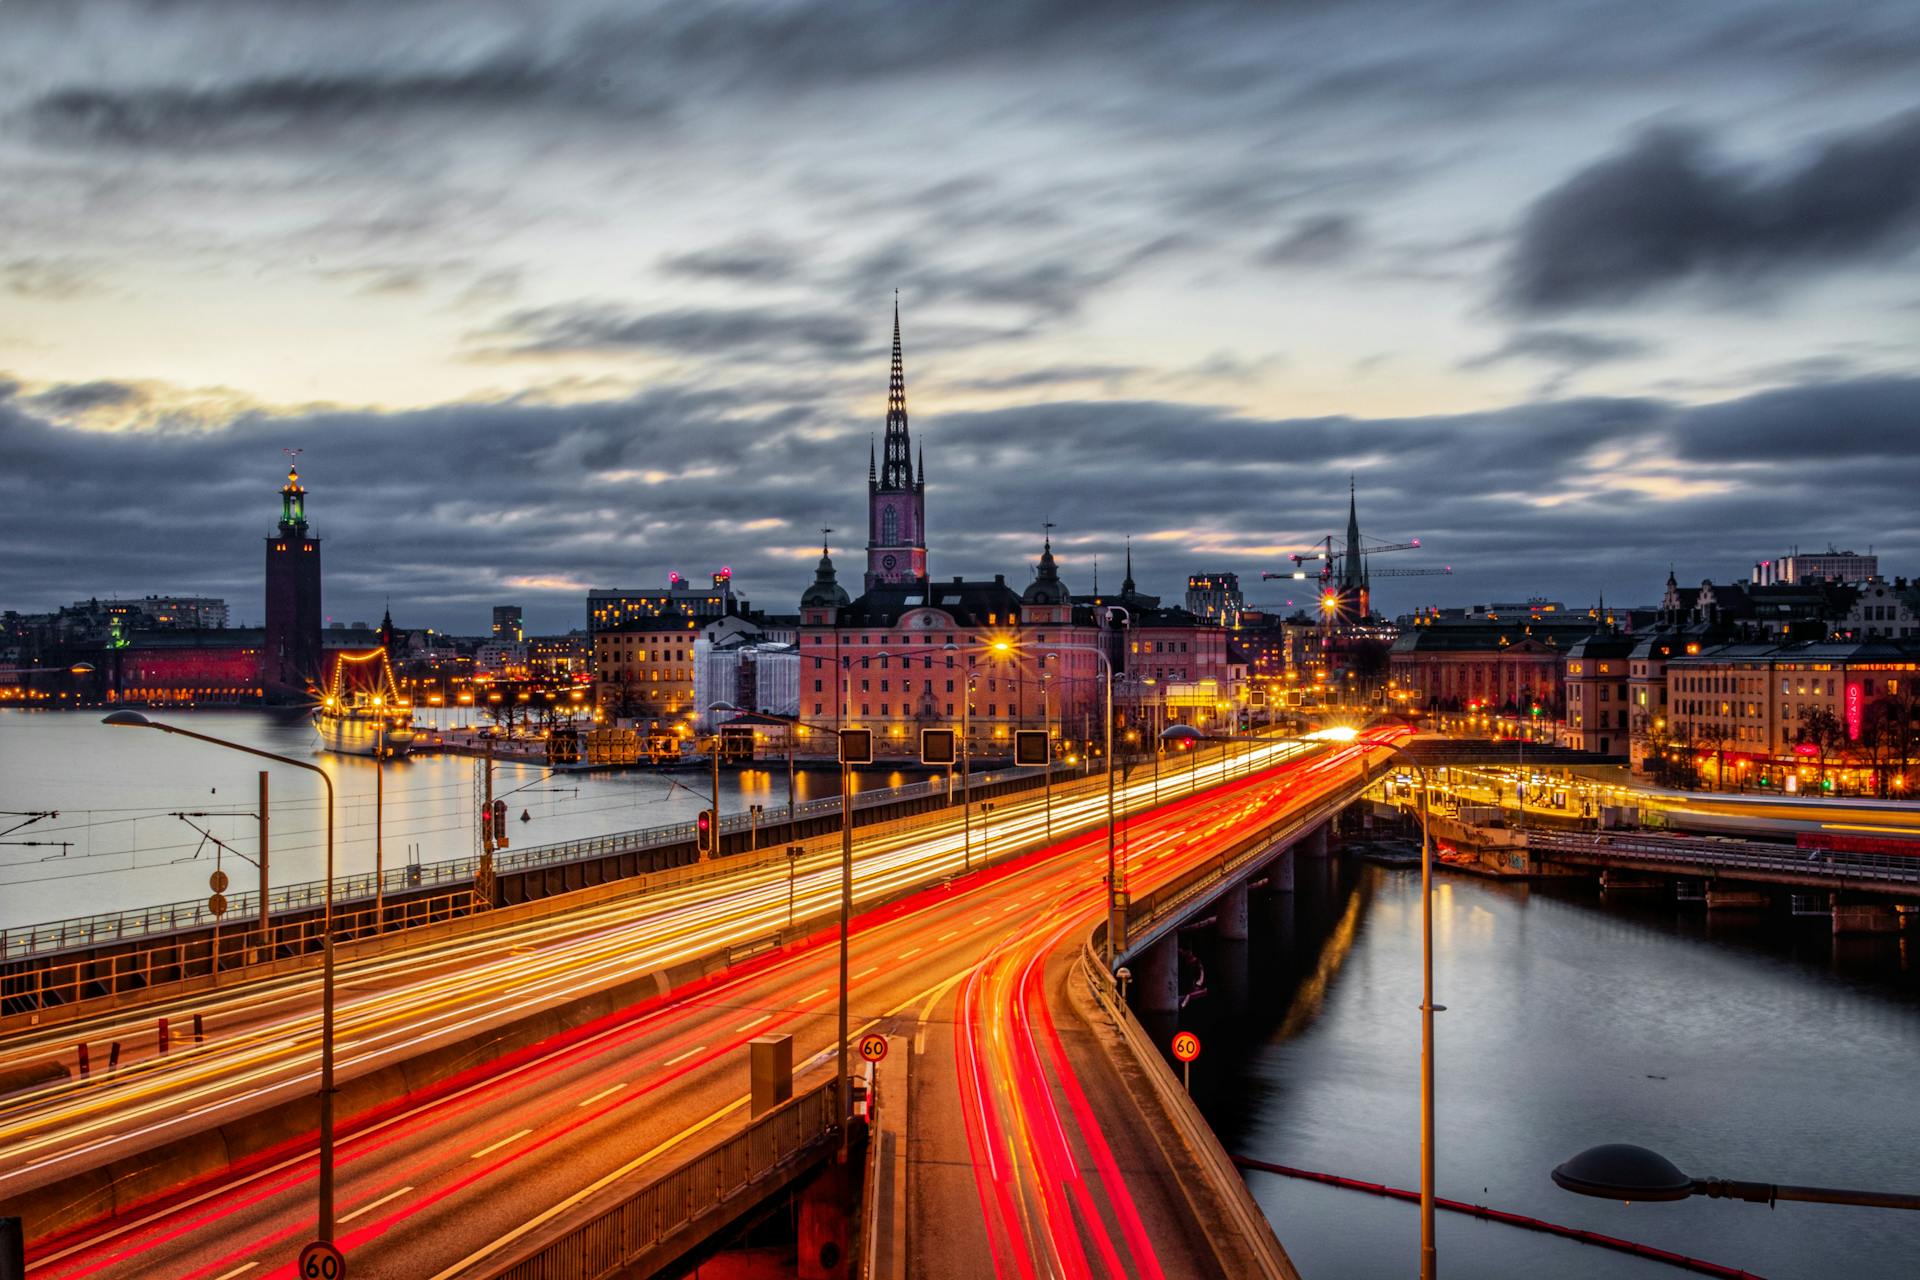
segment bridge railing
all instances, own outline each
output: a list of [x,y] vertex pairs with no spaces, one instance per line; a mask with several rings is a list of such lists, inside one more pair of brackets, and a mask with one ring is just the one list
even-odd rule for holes
[[620,1275],[643,1266],[648,1256],[700,1224],[808,1154],[827,1147],[838,1132],[839,1081],[835,1077],[750,1123],[745,1129],[666,1172],[649,1179],[618,1200],[569,1227],[525,1245],[517,1255],[504,1257],[480,1273],[492,1280],[573,1280],[577,1277]]
[[1603,858],[1610,855],[1698,866],[1788,872],[1813,878],[1861,879],[1920,884],[1920,859],[1892,855],[1802,848],[1751,841],[1732,841],[1635,833],[1607,834],[1528,832],[1529,852]]
[[[226,915],[215,918],[205,898],[0,930],[0,960],[148,938],[227,923],[244,927],[259,916],[257,889],[228,894]],[[530,870],[693,841],[696,824],[683,822],[497,853],[494,862],[496,873]],[[389,867],[377,878],[371,871],[334,877],[335,906],[374,899],[377,887],[388,894],[470,882],[479,864],[476,854],[457,858]],[[325,879],[272,886],[269,895],[269,914],[320,908],[326,900]],[[925,782],[856,793],[853,806],[859,811],[935,792]],[[796,820],[839,813],[840,801],[837,795],[795,805]],[[721,832],[749,831],[755,824],[754,814],[736,813],[722,816]],[[988,786],[1014,776],[1032,776],[1032,769],[976,775],[975,786]],[[785,805],[757,819],[759,828],[774,827],[786,820]]]

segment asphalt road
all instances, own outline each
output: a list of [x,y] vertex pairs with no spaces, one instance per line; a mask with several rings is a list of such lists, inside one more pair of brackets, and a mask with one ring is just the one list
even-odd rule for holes
[[[339,1158],[341,1237],[357,1276],[448,1277],[628,1168],[681,1153],[745,1117],[746,1041],[772,1031],[793,1033],[804,1072],[826,1073],[835,1026],[835,950],[829,933],[802,949],[734,968],[715,983],[642,1006],[585,1039],[514,1060],[450,1095],[344,1128]],[[975,1250],[950,1255],[967,1266],[990,1250],[1056,1249],[1068,1229],[1125,1246],[1130,1264],[1111,1274],[1145,1274],[1136,1217],[1149,1241],[1180,1240],[1182,1227],[1159,1194],[1126,1207],[1136,1170],[1106,1165],[1095,1140],[1132,1162],[1147,1149],[1099,1137],[1124,1132],[1131,1105],[1098,1084],[1074,1104],[1073,1083],[1096,1074],[1059,1046],[1042,989],[1054,953],[1099,905],[1103,829],[862,915],[852,948],[853,1025],[928,1038],[955,1062],[951,1108],[964,1134],[973,1114],[987,1136],[1030,1124],[1057,1090],[1077,1117],[1067,1148],[1073,1166],[1098,1172],[1086,1226],[1061,1227],[1055,1200],[1023,1214],[1043,1234],[1016,1239],[1008,1218],[984,1214],[976,1149],[952,1163],[976,1181],[968,1197],[935,1196],[956,1234],[975,1233]],[[422,1020],[471,1018],[487,1002],[559,998],[558,974],[653,971],[667,955],[785,921],[786,876],[690,895],[663,919],[657,902],[631,920],[614,914],[511,941],[504,957],[440,956],[411,974],[403,964],[354,972],[353,1053],[420,1033]],[[262,1171],[211,1180],[184,1197],[34,1248],[35,1276],[182,1276],[221,1280],[291,1273],[292,1256],[312,1231],[314,1159],[303,1150]],[[96,1142],[111,1142],[125,1116],[160,1125],[192,1107],[194,1090],[233,1088],[233,1069],[281,1069],[309,1089],[312,1046],[299,1029],[311,1015],[291,988],[276,988],[250,1024],[167,1061],[93,1110],[65,1101]],[[1175,804],[1130,822],[1136,882],[1149,884],[1212,849],[1239,822],[1216,823],[1205,837],[1189,809]],[[953,832],[936,828],[901,836],[890,863],[885,841],[863,842],[862,895],[875,898],[908,882],[942,881],[958,867]],[[1028,1060],[987,1094],[963,1095],[958,1062],[1038,1026],[1039,1077]],[[1260,779],[1202,796],[1194,809],[1223,814],[1247,786],[1280,797],[1288,771],[1267,771]],[[993,823],[1006,841],[1036,836],[1037,806],[1009,807]],[[1064,1166],[1028,1143],[1020,1196]],[[1056,829],[1074,822],[1104,813],[1103,798],[1054,804]],[[927,1132],[936,1144],[947,1102],[939,1091],[925,1093]],[[830,899],[838,871],[826,864],[803,873],[822,882],[806,890]],[[932,1213],[919,1222],[930,1241],[948,1229]]]

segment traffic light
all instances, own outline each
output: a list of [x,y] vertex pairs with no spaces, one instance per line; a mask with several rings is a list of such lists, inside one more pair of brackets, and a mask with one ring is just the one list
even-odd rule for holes
[[504,800],[497,799],[493,802],[491,817],[493,832],[493,843],[498,848],[506,848],[509,844],[506,825],[507,807]]
[[696,823],[697,852],[704,857],[712,854],[714,842],[713,817],[712,809],[700,811]]
[[1044,730],[1017,730],[1015,737],[1015,765],[1046,765],[1049,759],[1049,734]]
[[921,763],[928,765],[950,766],[957,762],[957,732],[951,729],[921,729]]
[[873,760],[873,731],[856,729],[839,731],[839,762],[843,764],[870,764]]

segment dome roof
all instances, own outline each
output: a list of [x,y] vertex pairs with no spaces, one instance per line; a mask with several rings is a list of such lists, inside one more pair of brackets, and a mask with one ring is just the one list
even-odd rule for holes
[[802,608],[841,608],[850,604],[850,598],[845,590],[837,584],[835,570],[829,555],[824,552],[817,565],[815,581],[804,592],[800,603]]
[[1071,604],[1071,593],[1065,584],[1060,580],[1056,563],[1052,554],[1049,539],[1043,550],[1043,555],[1037,567],[1035,580],[1028,586],[1022,596],[1023,605],[1062,606]]

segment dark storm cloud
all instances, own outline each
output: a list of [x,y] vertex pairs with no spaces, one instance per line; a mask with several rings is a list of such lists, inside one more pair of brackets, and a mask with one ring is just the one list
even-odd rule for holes
[[1505,275],[1504,299],[1518,310],[1542,313],[1632,301],[1655,290],[1691,281],[1734,285],[1837,264],[1884,262],[1908,253],[1920,236],[1920,110],[1856,132],[1831,138],[1810,153],[1766,171],[1717,158],[1705,136],[1696,131],[1668,127],[1643,133],[1626,151],[1598,161],[1539,198],[1525,213]]
[[770,359],[804,356],[817,359],[845,360],[871,353],[874,337],[870,322],[847,312],[772,308],[681,308],[652,312],[635,312],[610,304],[581,303],[522,310],[509,314],[490,337],[506,335],[505,355],[533,355],[642,350],[724,359],[744,355]]
[[1358,219],[1346,214],[1322,214],[1303,219],[1261,253],[1263,260],[1271,264],[1291,266],[1314,266],[1331,264],[1349,258],[1362,240]]
[[[1053,519],[1069,585],[1088,590],[1092,555],[1115,567],[1130,533],[1143,587],[1173,596],[1189,571],[1287,569],[1281,554],[1344,526],[1347,473],[1358,473],[1362,526],[1377,537],[1422,537],[1421,564],[1454,566],[1454,577],[1384,586],[1387,607],[1538,591],[1570,598],[1651,599],[1677,550],[1692,576],[1725,576],[1795,540],[1871,540],[1892,564],[1920,558],[1920,518],[1910,499],[1920,480],[1920,437],[1894,427],[1920,420],[1920,379],[1882,379],[1808,387],[1696,407],[1649,399],[1585,398],[1476,414],[1395,419],[1264,419],[1171,400],[1087,400],[915,417],[916,441],[926,445],[934,573],[1026,577],[1044,519]],[[478,628],[490,600],[526,599],[543,629],[576,625],[584,606],[576,584],[629,585],[727,563],[759,606],[788,610],[811,570],[804,531],[832,524],[847,579],[858,577],[868,431],[879,424],[882,388],[875,385],[873,418],[851,422],[828,402],[796,397],[773,409],[741,389],[658,389],[633,398],[576,404],[458,404],[410,412],[245,413],[214,429],[164,430],[163,409],[148,408],[150,429],[118,433],[58,428],[27,398],[0,399],[0,542],[23,553],[0,562],[0,606],[34,609],[109,590],[225,593],[243,619],[258,616],[257,541],[272,527],[281,446],[299,447],[317,529],[326,537],[328,613],[373,618],[389,592],[402,624]],[[1624,470],[1597,461],[1606,453],[1626,454],[1677,483],[1738,475],[1737,488],[1676,494],[1611,484]],[[1256,592],[1276,604],[1297,588],[1283,580]],[[128,503],[128,476],[156,501]],[[421,465],[396,463],[394,440]]]
[[1141,366],[1117,364],[1082,364],[1049,366],[1008,374],[962,380],[949,385],[960,390],[998,392],[1033,389],[1067,384],[1097,382],[1116,382],[1145,372]]
[[103,380],[76,384],[61,384],[27,398],[27,403],[35,409],[57,415],[77,414],[100,408],[126,406],[143,398],[137,388],[125,383]]
[[1651,344],[1636,338],[1560,329],[1534,329],[1517,332],[1496,348],[1460,361],[1458,367],[1470,370],[1488,368],[1518,359],[1529,359],[1574,368],[1638,358],[1652,352]]
[[50,142],[168,149],[267,143],[291,135],[335,128],[348,123],[426,109],[438,111],[499,109],[562,90],[563,80],[525,62],[501,60],[459,70],[390,74],[309,74],[242,79],[204,89],[164,86],[141,88],[72,87],[49,92],[30,102],[23,113],[30,127]]
[[802,267],[797,247],[772,239],[746,239],[707,249],[663,256],[660,261],[661,269],[668,274],[762,285],[784,282],[796,276]]

